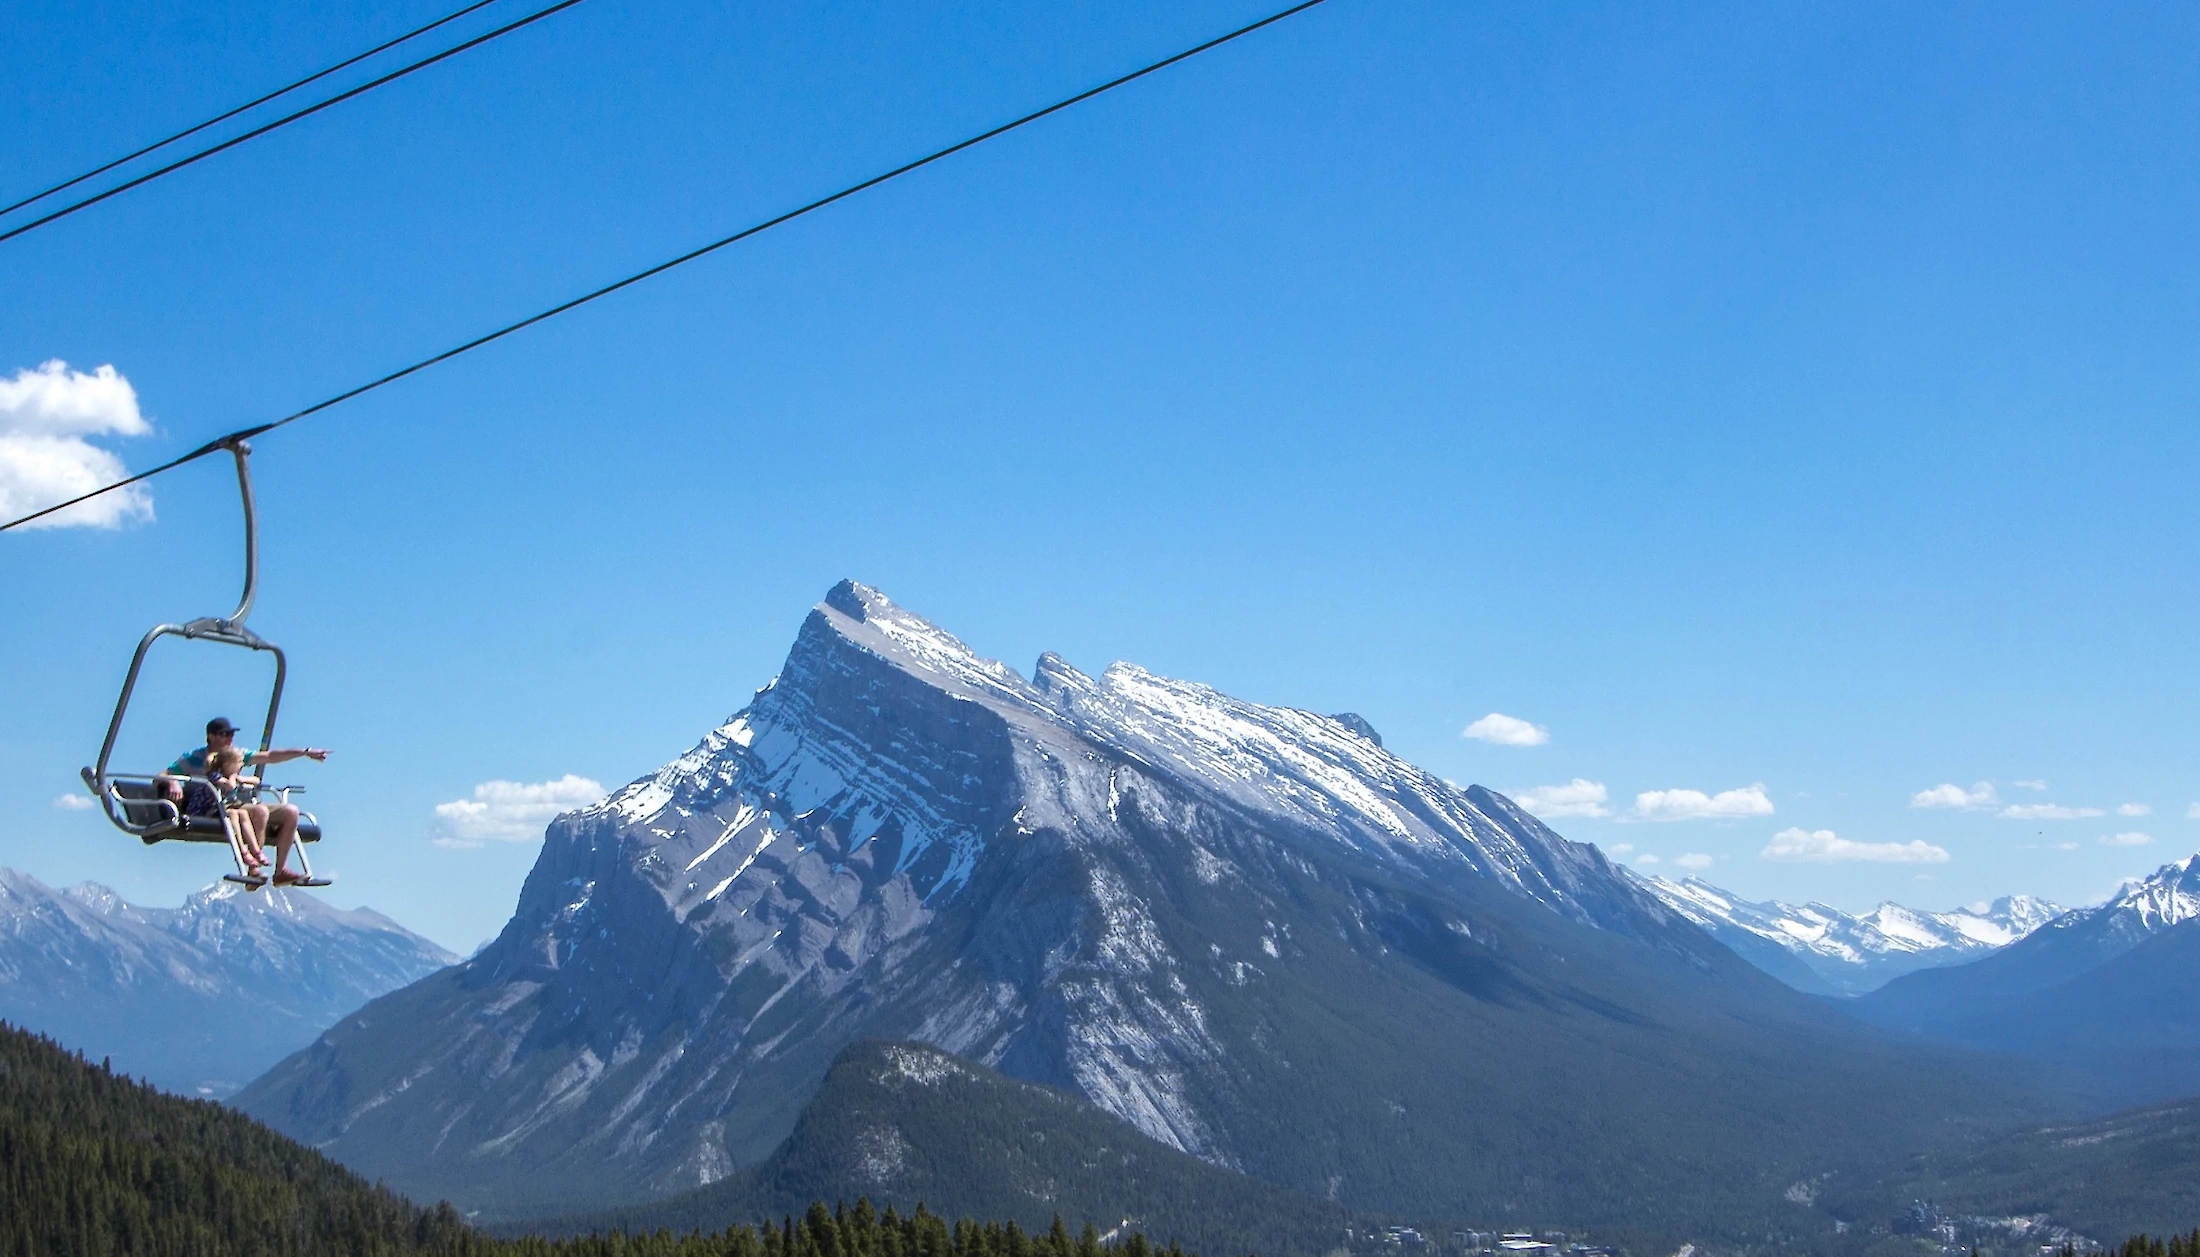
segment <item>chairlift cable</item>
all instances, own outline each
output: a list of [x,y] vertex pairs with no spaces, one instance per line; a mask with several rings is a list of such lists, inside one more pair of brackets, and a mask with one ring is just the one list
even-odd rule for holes
[[496,2],[492,0],[475,1],[447,15],[215,116],[0,209],[0,215],[6,215],[217,125],[409,41]]
[[263,135],[522,28],[582,2],[579,0],[565,0],[443,51],[427,56],[344,92],[70,204],[0,234],[0,242],[4,242]]
[[574,298],[328,398],[276,420],[218,438],[170,462],[0,525],[0,533],[228,448],[234,442],[271,432],[687,263],[1105,93],[1315,7],[1327,0],[1303,0],[1295,5],[907,163]]

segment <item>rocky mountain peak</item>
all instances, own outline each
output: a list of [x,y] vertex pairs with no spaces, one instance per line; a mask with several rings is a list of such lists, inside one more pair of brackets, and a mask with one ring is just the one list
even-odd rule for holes
[[1380,735],[1371,723],[1359,714],[1351,712],[1334,713],[1328,718],[1379,747],[1384,744]]
[[117,892],[103,884],[91,881],[85,881],[64,888],[60,893],[71,902],[98,914],[109,915],[125,910],[128,906]]
[[131,904],[107,887],[89,881],[57,891],[13,870],[0,869],[0,1018],[53,1035],[64,1043],[175,1088],[223,1096],[360,1005],[457,959],[370,909],[334,909],[307,892],[270,889],[251,895],[226,882],[202,888],[175,909]]
[[777,841],[847,859],[863,854],[883,878],[904,874],[924,904],[963,885],[987,841],[1004,826],[1084,833],[1095,799],[1106,809],[1115,764],[1166,777],[1176,786],[1389,863],[1453,865],[1584,919],[1606,919],[1613,895],[1628,900],[1623,917],[1648,905],[1591,848],[1567,842],[1498,795],[1463,791],[1386,751],[1365,718],[1266,706],[1117,661],[1094,679],[1051,652],[1040,656],[1030,681],[870,587],[845,579],[806,618],[778,678],[688,754],[591,810],[647,832],[658,859],[680,871],[662,890],[685,913],[725,898],[747,868],[774,877],[773,863],[753,864]]
[[2100,911],[2130,917],[2140,929],[2150,932],[2200,916],[2200,854],[2163,865],[2148,877],[2128,884],[2109,900]]
[[956,696],[1006,704],[1019,710],[1041,705],[1033,687],[1005,663],[983,657],[952,634],[890,601],[880,590],[845,579],[831,589],[798,636],[795,651],[831,648],[828,634],[914,676],[936,685]]

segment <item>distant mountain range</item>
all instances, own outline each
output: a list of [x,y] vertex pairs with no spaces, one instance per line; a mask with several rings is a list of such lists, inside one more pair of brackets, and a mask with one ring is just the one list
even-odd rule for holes
[[2026,895],[2005,896],[1980,911],[1924,912],[1888,902],[1860,917],[1817,902],[1796,906],[1777,901],[1751,902],[1692,876],[1677,882],[1654,876],[1640,876],[1641,883],[1666,904],[1769,973],[1796,988],[1818,994],[1851,996],[1877,989],[1896,977],[1923,969],[1965,964],[2012,944],[2065,912],[2059,905]]
[[1970,965],[1913,973],[1855,1001],[1856,1015],[1881,1025],[1945,1043],[2015,1053],[2068,1069],[2107,1102],[2131,1105],[2200,1094],[2200,855],[2166,865],[2100,905],[2066,912],[2022,940]]
[[1803,1187],[2064,1111],[2041,1071],[2007,1059],[1897,1040],[1764,975],[1588,846],[1567,841],[1497,793],[1456,787],[1386,752],[1361,718],[1258,705],[1120,663],[1093,677],[1045,654],[1027,679],[863,586],[842,582],[806,618],[778,678],[686,755],[591,808],[555,820],[511,922],[482,954],[373,1002],[250,1086],[235,1103],[273,1125],[403,1189],[509,1218],[730,1182],[796,1133],[840,1052],[861,1039],[922,1043],[1081,1099],[1166,1147],[1344,1208],[1752,1235],[1833,1233]]
[[439,970],[458,958],[372,910],[332,908],[307,892],[269,889],[252,894],[226,882],[196,893],[176,910],[135,906],[94,882],[57,891],[20,872],[0,868],[0,1017],[174,1091],[225,1097],[369,1000]]

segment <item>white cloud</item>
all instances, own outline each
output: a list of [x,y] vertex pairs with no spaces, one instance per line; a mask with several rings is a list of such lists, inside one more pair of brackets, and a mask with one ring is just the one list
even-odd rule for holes
[[1819,863],[1856,861],[1898,863],[1942,863],[1950,861],[1950,854],[1943,848],[1917,840],[1908,843],[1888,842],[1869,843],[1840,838],[1831,830],[1806,831],[1798,826],[1777,832],[1760,854],[1765,859]]
[[1611,814],[1605,806],[1609,796],[1604,784],[1577,777],[1565,784],[1541,786],[1522,791],[1512,796],[1521,807],[1539,817],[1550,818],[1581,816],[1586,817],[1602,817]]
[[1713,857],[1708,854],[1691,852],[1680,855],[1674,861],[1679,867],[1691,869],[1701,869],[1711,867],[1714,862]]
[[1625,855],[1634,851],[1634,846],[1630,843],[1615,843],[1606,850],[1612,855]]
[[1651,821],[1671,821],[1701,819],[1724,819],[1772,814],[1775,809],[1762,784],[1758,783],[1709,795],[1701,791],[1684,789],[1639,792],[1629,819]]
[[1549,741],[1549,730],[1528,721],[1494,711],[1466,726],[1461,736],[1498,745],[1528,747],[1543,745]]
[[87,794],[68,793],[57,797],[53,801],[52,806],[57,809],[71,811],[83,811],[95,809],[97,802]]
[[2080,849],[2080,844],[2076,842],[2062,842],[2064,843],[2051,844],[2049,849],[2065,851],[2074,851]]
[[1655,854],[1651,853],[1645,853],[1636,857],[1635,864],[1646,866],[1659,864],[1661,862],[1659,857]]
[[2093,818],[2105,815],[2100,808],[2074,807],[2048,803],[2027,805],[2011,805],[2002,809],[1998,814],[2002,818],[2025,820],[2059,820]]
[[2142,832],[2122,832],[2111,835],[2105,835],[2096,840],[2100,845],[2124,847],[2131,847],[2147,845],[2153,841],[2152,835]]
[[556,780],[531,784],[497,780],[477,784],[471,798],[436,804],[437,834],[433,841],[439,846],[458,848],[479,847],[486,841],[527,842],[541,837],[544,827],[557,815],[602,801],[606,793],[600,783],[569,773]]
[[2188,805],[2185,815],[2186,819],[2200,819],[2200,802],[2195,802]]
[[2115,808],[2117,815],[2129,817],[2140,817],[2150,815],[2152,810],[2149,805],[2142,803],[2124,803]]
[[[88,373],[73,371],[57,359],[0,380],[0,518],[14,518],[92,490],[127,474],[118,456],[85,440],[89,436],[141,436],[152,431],[140,412],[134,388],[109,364]],[[37,521],[25,527],[116,527],[128,520],[151,520],[152,500],[141,488],[133,485]]]
[[2050,787],[2044,779],[2022,779],[2012,783],[2017,787],[2030,790],[2045,791]]
[[1973,809],[1992,805],[1998,802],[1993,782],[1979,781],[1968,790],[1950,782],[1914,793],[1909,804],[1914,808],[1939,809]]

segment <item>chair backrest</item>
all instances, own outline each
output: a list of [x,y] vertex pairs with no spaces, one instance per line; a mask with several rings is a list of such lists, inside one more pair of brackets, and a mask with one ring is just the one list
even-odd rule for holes
[[152,781],[110,780],[110,788],[121,802],[124,815],[133,825],[155,825],[167,821],[171,815],[168,809],[160,804],[161,792]]

